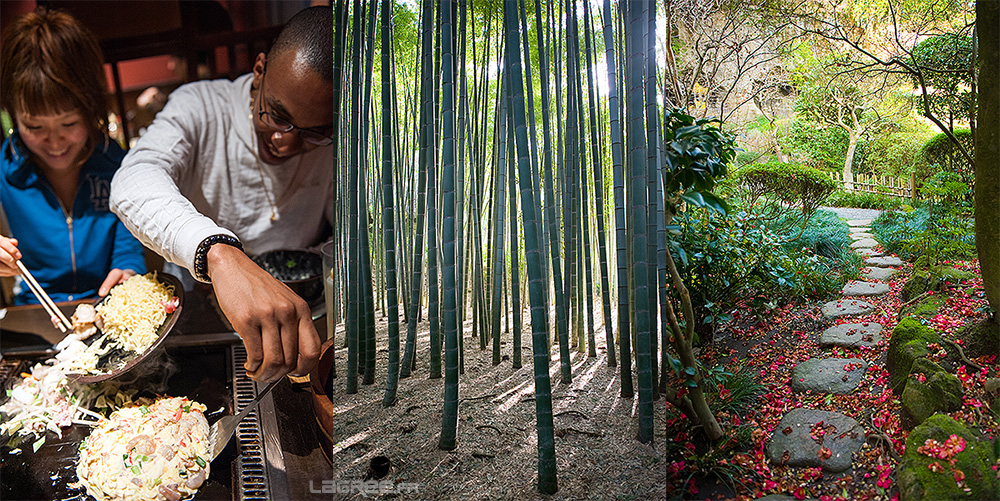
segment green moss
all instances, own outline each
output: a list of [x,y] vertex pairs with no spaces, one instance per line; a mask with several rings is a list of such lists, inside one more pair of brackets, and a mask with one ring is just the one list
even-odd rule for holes
[[890,378],[893,391],[898,395],[902,393],[913,362],[917,359],[926,356],[928,352],[927,347],[928,343],[940,343],[940,337],[931,328],[924,326],[915,318],[907,317],[900,321],[894,329],[890,338],[887,353],[886,367],[890,374]]
[[924,297],[915,303],[902,309],[900,313],[900,317],[917,317],[929,320],[939,313],[942,308],[946,305],[946,296],[943,294],[934,294]]
[[[897,476],[897,483],[902,501],[986,500],[1000,498],[994,473],[991,468],[995,460],[993,452],[989,446],[979,442],[973,434],[961,424],[947,415],[937,414],[929,418],[911,432],[906,442],[906,449]],[[965,449],[955,456],[955,469],[963,472],[970,492],[966,493],[957,484],[947,461],[921,454],[917,450],[928,438],[942,443],[953,434],[962,437],[966,444]],[[944,467],[944,471],[933,472],[927,467],[934,461]]]
[[914,266],[914,272],[901,290],[900,297],[904,302],[912,299],[929,290],[943,290],[944,284],[949,283],[954,284],[973,279],[975,275],[970,272],[943,265],[931,266],[931,260],[926,256],[920,256]]
[[[902,393],[901,400],[904,416],[903,421],[909,426],[918,424],[937,412],[951,412],[961,408],[963,391],[961,382],[956,376],[949,373],[935,363],[925,358],[918,358],[912,364],[910,371],[910,376],[905,382],[905,387]],[[917,379],[916,374],[923,374],[926,379],[922,382]]]

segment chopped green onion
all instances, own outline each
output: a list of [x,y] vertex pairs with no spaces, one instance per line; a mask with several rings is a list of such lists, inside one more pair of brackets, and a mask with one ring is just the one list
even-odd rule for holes
[[141,472],[140,466],[139,465],[135,465],[130,468],[132,472],[136,475],[139,475]]
[[160,478],[156,478],[153,484],[155,486],[157,486],[161,484],[162,483],[162,479]]
[[190,412],[191,407],[190,405],[186,405],[183,407],[183,411],[186,412]]
[[123,462],[128,463],[129,463],[129,453],[128,455],[127,453],[122,455],[123,459]]
[[6,396],[11,397],[13,394],[13,390],[9,389],[7,390],[6,391]]
[[140,407],[140,411],[142,415],[146,415],[150,412],[148,408],[148,406],[144,405]]
[[199,456],[196,456],[195,458],[195,462],[201,467],[203,468],[206,466],[206,462]]
[[181,477],[187,477],[187,475],[188,475],[186,470],[178,469],[178,475]]
[[33,452],[37,452],[40,447],[45,443],[45,437],[43,436],[33,443]]

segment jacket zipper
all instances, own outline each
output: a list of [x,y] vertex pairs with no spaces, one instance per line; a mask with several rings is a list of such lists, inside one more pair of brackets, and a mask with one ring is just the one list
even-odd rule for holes
[[68,228],[68,232],[70,247],[71,261],[71,265],[73,273],[73,290],[78,291],[77,282],[77,268],[75,254],[75,249],[73,229],[73,219],[71,213],[68,213],[64,207],[62,207],[62,203],[60,201],[60,205],[66,218],[66,223]]

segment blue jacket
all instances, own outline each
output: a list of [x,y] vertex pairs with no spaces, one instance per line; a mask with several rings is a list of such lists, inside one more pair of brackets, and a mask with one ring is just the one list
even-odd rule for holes
[[[52,299],[58,302],[94,297],[110,270],[117,268],[145,273],[144,251],[141,245],[109,209],[110,182],[125,155],[117,143],[99,144],[83,166],[73,207],[64,211],[51,185],[39,171],[15,132],[3,144],[0,153],[0,206],[7,217],[12,237],[17,238],[22,262]],[[14,304],[37,304],[38,300],[24,283],[22,289],[14,298]]]

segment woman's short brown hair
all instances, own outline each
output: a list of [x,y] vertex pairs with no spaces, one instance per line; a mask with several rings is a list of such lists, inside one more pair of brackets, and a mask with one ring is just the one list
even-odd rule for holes
[[18,18],[7,27],[0,42],[0,106],[13,115],[18,112],[33,115],[50,115],[78,109],[90,129],[92,144],[102,141],[108,127],[106,93],[107,86],[102,54],[96,38],[83,24],[65,12],[40,8]]

